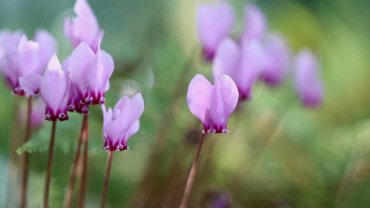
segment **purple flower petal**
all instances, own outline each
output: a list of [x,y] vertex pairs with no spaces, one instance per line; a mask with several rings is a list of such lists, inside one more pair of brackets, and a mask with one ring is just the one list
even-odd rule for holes
[[187,95],[187,101],[190,111],[204,124],[209,121],[208,120],[208,111],[210,108],[213,90],[213,86],[211,84],[203,75],[197,74],[191,81],[188,88]]
[[90,73],[91,67],[95,57],[94,51],[93,53],[92,49],[85,43],[83,42],[74,50],[69,58],[68,70],[70,74],[70,78],[72,82],[76,85],[78,89],[83,96],[86,96],[87,90],[87,79]]
[[267,23],[266,18],[263,12],[255,5],[250,4],[252,5],[247,5],[245,8],[245,26],[243,36],[243,42],[245,41],[249,41],[253,39],[261,39],[264,35],[267,29]]
[[237,43],[235,43],[235,41],[230,38],[225,38],[222,42],[217,50],[217,52],[215,58],[213,62],[213,74],[215,78],[216,78],[224,74],[226,74],[234,78],[238,76],[239,67],[240,67],[241,50]]
[[279,85],[283,80],[289,72],[290,56],[290,52],[289,47],[285,40],[279,35],[276,34],[269,37],[267,41],[265,50],[266,54],[266,65],[262,72],[260,77],[262,81],[263,81],[268,85],[273,87]]
[[260,42],[255,40],[243,43],[242,50],[242,58],[240,67],[240,71],[237,77],[233,77],[238,87],[239,91],[239,95],[241,100],[246,100],[250,99],[251,95],[251,91],[256,79],[257,79],[260,74],[262,70],[265,66],[266,62],[264,51]]
[[322,102],[323,96],[323,88],[320,76],[319,75],[319,64],[317,61],[315,56],[310,51],[306,50],[302,50],[298,55],[296,59],[295,68],[295,82],[296,90],[301,101],[306,107],[315,107],[319,106]]
[[53,120],[60,119],[64,119],[66,115],[66,102],[68,89],[68,85],[67,78],[58,59],[56,55],[54,55],[49,62],[43,78],[41,84],[41,95],[46,104],[47,108],[48,114],[46,115],[47,119]]
[[50,59],[53,55],[57,53],[57,44],[54,38],[48,31],[44,30],[38,30],[36,33],[34,40],[39,44],[39,67],[38,72],[39,74],[43,74]]
[[19,79],[20,86],[27,96],[34,96],[38,94],[40,90],[42,77],[41,75],[34,73],[32,74],[30,74],[22,76]]
[[29,74],[36,73],[39,65],[39,55],[38,57],[39,49],[39,44],[36,42],[32,41],[28,41],[26,37],[24,36],[23,36],[20,41],[17,50],[17,55],[18,75],[20,76]]
[[212,59],[215,54],[216,50],[218,46],[224,38],[228,36],[232,28],[234,21],[235,17],[233,8],[227,3],[223,2],[224,3],[212,4],[199,4],[197,12],[197,29],[199,38],[201,43],[203,47],[203,52],[207,59]]
[[77,47],[81,42],[86,42],[95,52],[98,49],[99,39],[102,39],[103,33],[100,29],[96,18],[92,10],[86,0],[77,0],[74,7],[74,11],[77,16],[73,18],[66,18],[64,25],[64,32],[67,37],[72,43],[73,47]]

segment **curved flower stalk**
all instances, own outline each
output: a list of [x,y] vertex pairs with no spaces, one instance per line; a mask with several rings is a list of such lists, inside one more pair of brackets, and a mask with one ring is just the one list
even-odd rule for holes
[[114,68],[114,62],[111,56],[106,52],[99,48],[96,53],[83,41],[72,53],[68,60],[63,64],[71,80],[71,84],[68,102],[68,110],[71,111],[75,110],[82,113],[88,113],[88,104],[105,104],[105,93],[109,88],[109,79],[113,72]]
[[251,91],[254,84],[256,80],[260,74],[265,65],[266,59],[263,48],[260,42],[256,40],[248,41],[238,45],[235,41],[230,38],[223,39],[223,41],[217,51],[216,56],[213,63],[213,74],[215,78],[225,74],[230,76],[235,82],[239,92],[239,101],[249,100],[251,97]]
[[77,17],[72,18],[70,17],[65,19],[64,26],[64,32],[66,36],[70,41],[74,48],[78,46],[81,42],[85,42],[89,45],[92,50],[96,52],[98,50],[100,42],[103,39],[104,33],[99,27],[97,20],[91,8],[86,0],[77,0],[74,7],[74,11]]
[[122,98],[115,106],[114,109],[109,108],[107,111],[103,106],[104,124],[103,130],[104,142],[104,149],[107,151],[120,151],[128,149],[127,140],[139,130],[140,124],[139,119],[142,114],[144,110],[144,101],[142,95],[139,93],[130,99],[130,98],[126,96]]
[[324,91],[323,93],[323,88],[321,80],[319,73],[319,64],[316,58],[312,52],[308,50],[301,50],[297,56],[295,64],[295,85],[297,93],[303,105],[307,107],[318,107],[322,103],[323,97]]
[[260,76],[260,80],[261,80],[266,84],[272,87],[278,86],[285,79],[289,72],[290,62],[290,51],[289,46],[283,37],[277,34],[273,34],[267,38],[265,45],[266,62],[266,66],[264,67]]
[[19,32],[10,33],[12,32],[3,32],[0,36],[0,56],[1,60],[0,67],[5,78],[8,84],[13,90],[15,94],[20,95],[34,96],[39,93],[40,88],[41,78],[47,64],[52,55],[56,53],[56,42],[51,34],[44,30],[40,30],[35,33],[34,41],[26,39],[28,38]]
[[202,123],[204,128],[203,132],[207,134],[212,133],[228,133],[227,124],[228,120],[230,116],[235,109],[238,102],[239,95],[237,87],[233,80],[227,75],[221,75],[215,79],[215,83],[213,86],[203,75],[197,74],[191,81],[188,88],[187,97],[187,102],[190,110]]
[[63,70],[61,65],[56,55],[54,55],[48,64],[47,68],[41,81],[41,96],[46,104],[45,119],[47,120],[54,121],[58,120],[63,121],[68,119],[67,108],[68,90],[69,82],[68,78]]
[[244,31],[242,36],[242,40],[243,42],[248,41],[255,39],[260,39],[264,36],[266,31],[267,31],[267,21],[265,16],[263,12],[256,5],[250,4],[245,7],[244,12],[244,19],[245,23]]
[[209,4],[203,3],[198,6],[197,13],[197,30],[199,38],[203,48],[203,55],[206,60],[213,60],[216,51],[219,45],[223,39],[229,35],[232,29],[234,23],[235,17],[234,11],[232,6],[225,2],[215,4]]

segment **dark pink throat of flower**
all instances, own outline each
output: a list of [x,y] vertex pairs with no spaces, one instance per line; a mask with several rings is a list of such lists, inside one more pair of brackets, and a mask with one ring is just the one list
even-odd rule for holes
[[219,125],[217,124],[203,124],[203,129],[202,133],[206,134],[210,134],[215,133],[213,134],[223,133],[227,133],[230,131],[227,129],[227,125],[226,123],[224,124]]
[[74,98],[71,98],[68,103],[67,110],[71,112],[73,112],[75,111],[82,114],[85,114],[89,112],[89,105],[100,105],[105,103],[105,98],[103,93],[91,93],[90,95],[88,94],[84,95],[86,96],[79,95]]
[[106,138],[104,144],[104,150],[109,151],[120,151],[127,150],[128,148],[127,144],[126,144],[124,139],[121,139],[114,142],[112,139],[108,138]]
[[66,110],[57,110],[55,113],[51,108],[47,107],[45,113],[45,119],[49,121],[58,121],[56,120],[63,121],[68,120],[69,118]]
[[215,52],[211,50],[204,48],[203,48],[202,52],[204,59],[208,62],[212,62],[215,56]]

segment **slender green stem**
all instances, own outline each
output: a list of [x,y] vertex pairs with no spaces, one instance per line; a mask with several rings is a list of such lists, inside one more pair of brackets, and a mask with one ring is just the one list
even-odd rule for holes
[[[29,154],[30,153],[26,152],[23,154],[22,167],[22,174],[20,196],[20,208],[25,208],[27,205],[27,186],[28,182],[29,162]],[[28,99],[27,106],[27,117],[25,133],[23,142],[26,143],[29,141],[31,134],[31,124],[32,104],[32,99],[31,95]]]
[[53,157],[54,153],[55,134],[56,128],[56,122],[58,121],[53,121],[52,124],[51,138],[49,146],[49,153],[48,157],[46,174],[45,181],[44,195],[43,202],[43,206],[44,208],[48,208],[49,189],[50,185],[51,174]]
[[187,181],[182,199],[181,201],[180,208],[186,208],[188,207],[188,203],[194,182],[200,158],[200,155],[204,139],[206,134],[204,134],[202,133],[198,146],[195,158],[193,161],[192,165]]
[[108,153],[108,157],[107,162],[105,175],[104,180],[102,196],[100,206],[100,208],[104,208],[108,193],[109,183],[110,174],[111,170],[111,166],[113,157],[113,152],[109,151]]
[[78,162],[80,159],[81,153],[81,149],[84,132],[88,121],[87,116],[83,116],[82,124],[81,128],[80,135],[78,142],[76,151],[73,162],[71,171],[70,176],[68,187],[65,194],[64,203],[64,207],[67,208],[71,208],[72,204],[72,197],[75,185],[76,179]]
[[78,201],[78,207],[82,207],[81,208],[85,207],[85,201],[87,184],[87,180],[88,156],[88,114],[84,115],[84,116],[86,120],[85,124],[85,128],[82,135],[83,148],[82,163],[82,174],[80,184],[80,193]]

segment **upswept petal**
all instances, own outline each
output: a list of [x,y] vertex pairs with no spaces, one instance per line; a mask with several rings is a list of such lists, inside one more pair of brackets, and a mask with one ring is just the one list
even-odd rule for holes
[[56,55],[54,55],[49,62],[43,78],[41,84],[41,95],[48,107],[54,111],[54,113],[61,109],[66,96],[68,84],[67,83],[67,79],[60,63]]
[[258,77],[265,66],[266,62],[264,51],[260,42],[256,40],[254,40],[243,43],[242,50],[242,55],[240,73],[234,79],[238,87],[240,95],[241,100],[250,98],[250,92],[252,88],[255,81]]
[[239,93],[236,85],[232,78],[227,75],[222,75],[218,80],[218,84],[220,88],[220,91],[222,95],[222,99],[224,107],[224,114],[225,120],[227,120],[235,109],[237,105],[239,97]]
[[215,52],[219,44],[222,40],[225,37],[229,34],[232,28],[234,21],[235,17],[233,8],[227,3],[223,2],[216,4],[199,4],[197,12],[197,29],[199,38],[204,48],[210,52]]
[[94,92],[104,92],[105,90],[106,85],[109,79],[113,72],[114,67],[114,63],[112,58],[109,54],[104,51],[99,50],[97,53],[93,63],[93,66],[89,72],[87,82],[90,90]]
[[243,41],[248,41],[254,39],[261,39],[264,35],[266,31],[267,27],[267,22],[266,18],[264,14],[256,5],[250,4],[245,7],[245,26],[243,36]]
[[295,74],[295,83],[297,92],[301,100],[305,106],[310,107],[315,107],[321,104],[323,97],[323,88],[321,79],[319,73],[319,64],[315,56],[310,51],[306,50],[302,50],[298,55],[296,59],[295,68],[296,69]]
[[138,132],[140,128],[140,121],[138,120],[132,124],[128,129],[126,134],[124,138],[125,138],[125,143],[127,143],[127,142],[130,137]]
[[72,18],[66,18],[64,25],[64,30],[65,34],[70,40],[73,46],[75,47],[84,41],[95,51],[97,50],[98,46],[98,38],[102,38],[103,34],[100,30],[97,20],[91,8],[86,0],[77,0],[74,9],[75,14],[76,12],[76,17]]
[[237,73],[239,66],[240,58],[241,54],[241,50],[235,41],[230,38],[225,38],[221,43],[217,50],[216,55],[213,61],[213,74],[215,79],[220,76],[224,74],[228,74],[232,77],[237,77]]
[[207,121],[207,112],[210,108],[213,91],[213,87],[211,84],[203,75],[197,74],[191,81],[188,88],[187,95],[187,101],[190,111],[199,119],[204,123],[208,122]]
[[261,75],[261,79],[267,84],[271,86],[276,86],[280,84],[289,72],[290,58],[290,50],[288,45],[286,41],[278,34],[274,34],[268,37],[265,49],[266,57],[266,65],[263,70]]
[[52,35],[48,31],[44,30],[38,30],[36,33],[34,40],[39,44],[39,66],[38,73],[42,75],[50,59],[53,55],[57,53],[57,45],[56,41]]
[[87,87],[86,83],[87,79],[87,75],[90,73],[91,67],[95,57],[95,55],[91,48],[84,42],[82,42],[72,53],[69,59],[69,65],[68,70],[70,73],[70,78],[72,82],[76,85],[82,94],[86,93],[87,91]]
[[18,74],[20,76],[33,73],[36,73],[39,65],[38,55],[39,51],[39,44],[36,42],[27,40],[27,39],[24,35],[20,40],[17,50],[17,63],[19,71]]
[[18,31],[13,32],[5,30],[5,31],[1,32],[0,35],[0,53],[2,57],[0,61],[0,71],[5,77],[9,85],[10,84],[12,88],[17,87],[18,83],[18,74],[17,59],[16,55],[18,46],[20,40],[23,35],[23,33]]
[[27,96],[35,96],[40,90],[42,78],[42,76],[36,73],[32,73],[34,74],[30,74],[22,76],[19,79],[20,86]]

